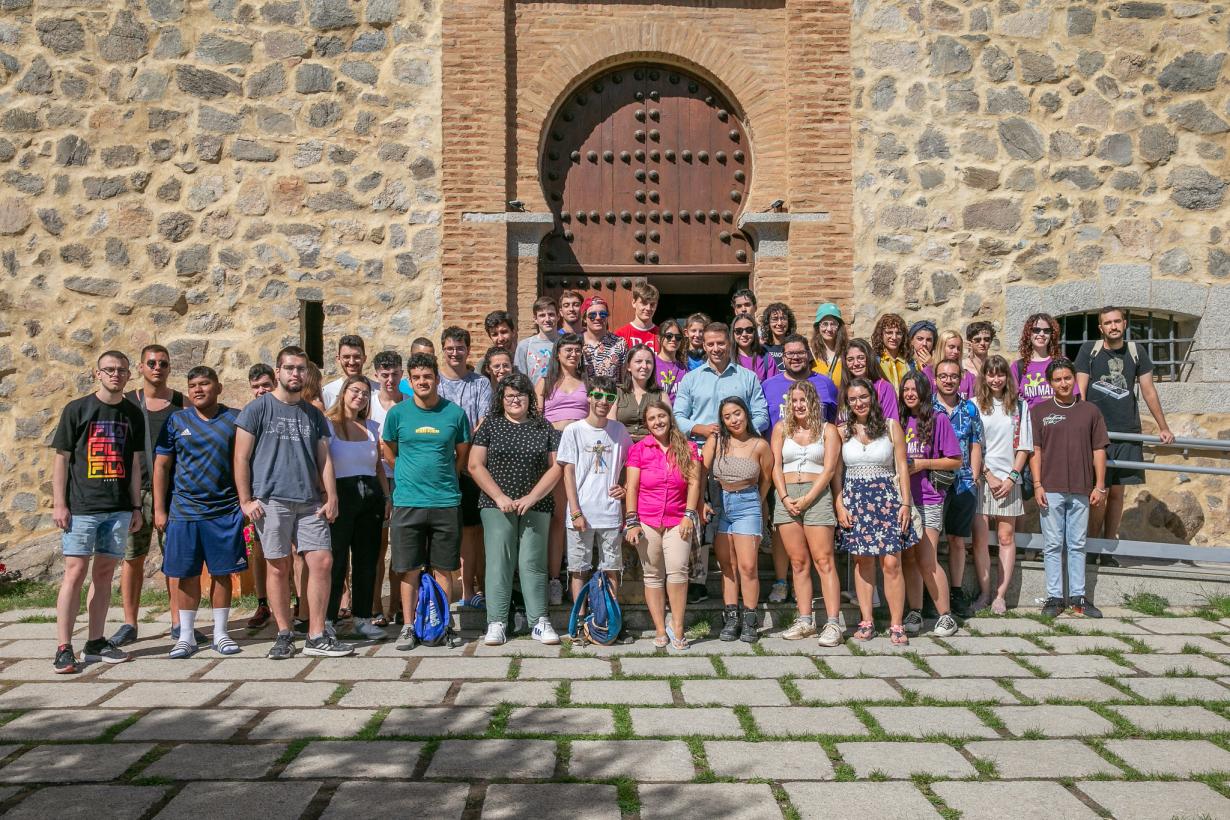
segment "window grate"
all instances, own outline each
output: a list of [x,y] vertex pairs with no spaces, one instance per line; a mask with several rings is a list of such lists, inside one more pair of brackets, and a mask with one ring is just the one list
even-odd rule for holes
[[[1177,314],[1151,311],[1127,310],[1127,339],[1145,348],[1154,364],[1154,381],[1177,382],[1189,379],[1193,363],[1190,357],[1198,318]],[[1061,349],[1065,356],[1074,361],[1083,342],[1100,340],[1098,325],[1099,313],[1091,312],[1060,317]]]

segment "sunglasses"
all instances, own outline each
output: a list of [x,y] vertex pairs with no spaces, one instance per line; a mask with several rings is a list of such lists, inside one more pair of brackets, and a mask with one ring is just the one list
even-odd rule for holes
[[969,340],[973,343],[988,344],[992,341],[992,337],[988,336],[977,336]]
[[169,369],[170,365],[170,362],[166,360],[147,360],[145,363],[148,368],[153,369]]
[[679,342],[684,338],[682,334],[676,333],[667,333],[662,335],[663,341],[670,341]]
[[1049,327],[1032,327],[1032,333],[1036,335],[1048,335],[1048,336],[1053,334],[1053,328]]
[[586,314],[587,319],[604,319],[608,318],[609,314],[608,312],[591,312]]
[[589,396],[596,401],[604,401],[608,403],[615,402],[617,399],[617,395],[613,393],[610,393],[595,391],[589,393]]
[[733,331],[734,335],[752,335],[755,333],[755,329],[751,327],[745,327],[741,328],[735,328]]

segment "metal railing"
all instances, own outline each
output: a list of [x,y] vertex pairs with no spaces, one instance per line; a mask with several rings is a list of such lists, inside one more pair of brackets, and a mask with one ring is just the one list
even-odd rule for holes
[[[1184,458],[1189,457],[1192,450],[1204,450],[1222,453],[1230,453],[1230,441],[1213,439],[1177,438],[1170,444],[1163,444],[1158,436],[1111,432],[1108,437],[1113,441],[1136,442],[1171,449],[1179,449]],[[1230,468],[1196,465],[1109,459],[1107,463],[1109,467],[1124,469],[1149,470],[1224,476],[1230,476]]]

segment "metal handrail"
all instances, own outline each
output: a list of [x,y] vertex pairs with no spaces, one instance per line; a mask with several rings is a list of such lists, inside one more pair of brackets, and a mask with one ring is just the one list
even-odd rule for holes
[[[1208,450],[1217,453],[1230,452],[1230,441],[1209,439],[1183,438],[1176,438],[1170,444],[1163,444],[1158,436],[1127,433],[1110,432],[1108,437],[1113,441],[1125,441],[1183,450],[1182,454],[1186,459],[1189,450]],[[1171,463],[1108,459],[1107,466],[1123,469],[1144,470],[1224,476],[1230,476],[1230,468]]]
[[1108,467],[1133,470],[1151,470],[1168,472],[1189,473],[1223,476],[1230,476],[1230,468],[1209,467],[1194,465],[1174,464],[1125,460],[1107,459]]
[[1230,440],[1187,438],[1175,438],[1170,444],[1163,444],[1159,436],[1113,432],[1109,432],[1109,438],[1113,441],[1126,441],[1157,445],[1170,448],[1197,449],[1210,450],[1220,452],[1230,452]]

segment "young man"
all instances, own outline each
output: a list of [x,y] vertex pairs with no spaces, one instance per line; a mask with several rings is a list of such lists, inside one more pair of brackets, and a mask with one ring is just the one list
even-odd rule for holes
[[644,281],[639,281],[632,287],[633,307],[634,316],[631,322],[616,330],[615,334],[624,340],[629,350],[639,345],[647,346],[653,352],[657,353],[657,325],[653,322],[660,296],[657,287]]
[[617,592],[623,565],[622,554],[622,502],[624,491],[622,475],[632,441],[624,425],[608,417],[615,407],[618,387],[613,379],[598,376],[590,379],[588,396],[589,412],[586,418],[570,425],[563,431],[557,454],[557,462],[563,465],[564,489],[568,504],[566,520],[567,562],[573,599],[578,595],[594,569],[593,556],[598,553],[598,571],[606,572],[613,592]]
[[579,292],[572,290],[564,290],[559,297],[558,303],[560,320],[559,321],[559,330],[560,334],[572,333],[578,335],[583,335],[585,328],[585,324],[582,318],[582,307],[585,297]]
[[224,656],[242,651],[227,631],[232,595],[231,575],[248,568],[243,532],[245,524],[234,482],[233,459],[238,411],[218,403],[222,388],[217,373],[210,367],[196,366],[187,374],[189,408],[173,413],[157,439],[154,483],[154,527],[166,535],[163,570],[166,576],[179,582],[171,606],[179,611],[180,635],[168,656],[173,659],[190,658],[199,648],[194,624],[201,595],[201,571],[207,565],[212,579],[210,595],[214,624],[212,650]]
[[538,332],[534,335],[520,341],[516,348],[513,360],[515,368],[528,376],[534,384],[544,378],[550,363],[555,343],[559,336],[558,331],[559,315],[555,300],[544,296],[535,301],[533,308],[534,321]]
[[[345,335],[340,338],[336,360],[342,375],[322,388],[322,402],[326,409],[333,407],[347,377],[361,375],[367,360],[364,341],[359,335]],[[373,395],[379,387],[370,377],[368,381]]]
[[504,349],[511,354],[515,347],[516,329],[515,322],[507,311],[497,310],[489,313],[484,319],[484,328],[491,342],[492,347]]
[[[475,430],[490,410],[492,399],[492,390],[488,379],[468,364],[471,338],[469,332],[459,326],[452,326],[444,330],[441,338],[442,360],[439,364],[438,393],[445,399],[461,408],[467,418],[469,431]],[[483,584],[485,569],[485,558],[479,509],[480,490],[465,470],[467,461],[463,459],[459,462],[462,471],[460,478],[462,532],[461,537],[461,606],[479,609],[484,608],[485,602],[480,590]]]
[[94,374],[99,386],[94,393],[69,403],[62,412],[51,443],[56,452],[52,479],[54,524],[64,531],[61,542],[66,566],[57,601],[57,649],[53,664],[55,673],[75,673],[81,668],[72,648],[72,637],[80,601],[81,588],[94,558],[87,606],[89,627],[83,660],[97,659],[107,663],[121,663],[131,658],[103,635],[116,563],[124,556],[128,535],[142,528],[141,466],[136,457],[145,438],[143,418],[139,408],[124,399],[123,390],[131,374],[127,355],[111,350],[99,356]]
[[686,351],[686,362],[689,372],[705,365],[706,358],[703,341],[705,328],[711,324],[711,320],[707,314],[697,312],[688,317],[684,330],[688,343],[688,347]]
[[748,316],[754,319],[757,307],[757,301],[754,292],[748,288],[742,288],[735,291],[732,296],[731,303],[733,314],[732,321],[742,316]]
[[[1099,329],[1102,337],[1100,342],[1091,341],[1083,343],[1075,362],[1079,394],[1101,410],[1108,432],[1140,434],[1142,430],[1136,391],[1137,386],[1158,428],[1158,435],[1164,445],[1173,442],[1174,436],[1167,423],[1152,376],[1153,366],[1147,346],[1125,341],[1127,326],[1125,311],[1115,307],[1104,307],[1099,312]],[[1144,471],[1112,467],[1107,472],[1108,493],[1105,506],[1097,505],[1090,510],[1090,536],[1118,539],[1124,504],[1125,486],[1144,483]],[[1109,460],[1143,461],[1142,444],[1135,442],[1112,442],[1105,453]]]
[[[142,386],[125,394],[125,399],[135,406],[143,417],[144,439],[136,443],[141,448],[142,494],[142,527],[131,535],[124,557],[120,584],[125,622],[110,639],[118,647],[135,642],[138,636],[137,621],[141,591],[144,583],[146,558],[156,536],[161,551],[163,544],[162,534],[154,532],[151,482],[155,443],[165,422],[174,412],[183,407],[183,395],[168,386],[171,364],[167,349],[163,345],[149,344],[142,349],[137,367],[143,381]],[[172,638],[178,637],[178,615],[172,611]],[[168,577],[166,583],[169,595],[174,598],[174,582]]]
[[[680,383],[673,407],[674,416],[681,430],[699,445],[718,432],[718,413],[721,401],[729,396],[738,396],[746,402],[752,415],[752,425],[763,435],[769,428],[768,408],[762,388],[755,374],[734,362],[731,357],[729,327],[723,323],[713,322],[704,327],[703,342],[706,359],[704,364],[686,374]],[[694,555],[689,578],[689,602],[698,603],[707,599],[708,551]],[[721,509],[721,487],[710,477],[707,487],[708,504],[712,510],[706,530],[705,543],[712,543]],[[689,329],[692,322],[694,316],[689,318]]]
[[[257,597],[257,607],[247,624],[248,628],[257,629],[264,627],[272,616],[272,612],[268,604],[266,583],[267,567],[258,536],[254,535],[252,541],[251,559],[250,563],[253,573],[255,593]],[[254,399],[272,391],[276,385],[274,369],[262,362],[251,366],[248,372],[248,384]]]
[[[962,466],[956,471],[956,479],[946,496],[943,507],[943,528],[947,537],[951,609],[964,619],[991,603],[980,598],[971,604],[964,592],[962,583],[966,564],[966,543],[972,536],[973,519],[977,510],[977,493],[975,477],[982,474],[985,437],[981,417],[972,401],[962,398],[959,391],[963,368],[957,360],[943,360],[934,366],[936,390],[932,400],[934,412],[948,416],[961,450]],[[984,566],[975,565],[980,587],[989,590],[990,558]],[[981,561],[976,553],[975,562]]]
[[279,631],[267,657],[277,660],[292,658],[295,648],[290,601],[290,577],[293,571],[292,543],[309,571],[306,595],[309,605],[308,635],[304,655],[338,657],[353,654],[353,646],[338,641],[324,622],[331,585],[332,557],[329,525],[337,515],[337,493],[327,439],[331,436],[324,415],[300,396],[309,359],[301,348],[292,346],[281,349],[276,359],[277,388],[247,404],[238,416],[234,460],[235,485],[243,512],[255,523],[268,565],[268,593]]
[[[1057,357],[1047,366],[1046,377],[1055,394],[1030,410],[1034,445],[1031,465],[1044,543],[1044,561],[1047,595],[1041,614],[1053,617],[1062,613],[1068,603],[1076,614],[1100,619],[1101,613],[1085,593],[1085,545],[1090,507],[1099,507],[1106,502],[1106,451],[1109,441],[1102,413],[1096,406],[1075,396],[1076,378],[1075,365],[1065,358]],[[1067,556],[1068,599],[1065,603],[1063,564],[1065,551]]]
[[388,412],[381,435],[385,462],[394,467],[393,513],[390,522],[391,571],[400,574],[399,590],[405,621],[396,649],[404,652],[416,648],[418,641],[412,626],[422,570],[426,567],[444,590],[446,597],[451,597],[452,574],[461,568],[461,512],[462,494],[458,479],[459,467],[467,462],[471,429],[465,411],[439,394],[439,371],[435,357],[420,353],[411,356],[407,364],[413,399],[399,403]]
[[767,407],[770,431],[786,412],[786,396],[790,388],[795,382],[806,380],[813,385],[823,406],[824,420],[832,422],[836,418],[838,399],[837,389],[830,377],[812,372],[812,355],[806,338],[797,333],[788,336],[783,340],[782,372],[766,380],[761,384]]
[[[436,354],[435,345],[433,341],[425,337],[416,337],[412,342],[410,347],[409,356],[412,356],[418,353],[424,353],[435,358]],[[408,377],[403,376],[398,386],[400,391],[403,395],[408,396],[413,393]]]
[[[399,388],[404,373],[402,356],[394,351],[382,351],[376,355],[373,361],[375,378],[380,387],[370,401],[369,418],[374,421],[382,432],[389,411],[404,400],[405,396]],[[385,562],[389,532],[387,521],[381,535],[381,544],[377,561],[376,586],[374,596],[375,608],[373,621],[377,627],[388,626],[388,620],[384,615],[382,590],[384,582]],[[399,576],[390,572],[391,595],[389,612],[400,612]],[[391,490],[396,486],[392,467],[386,463],[383,467]]]

